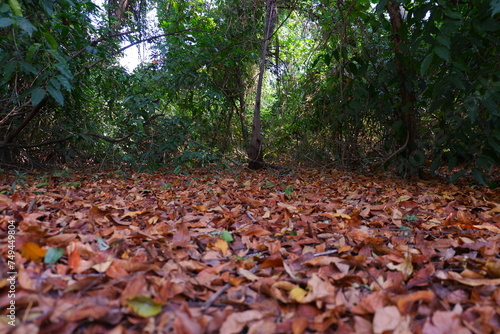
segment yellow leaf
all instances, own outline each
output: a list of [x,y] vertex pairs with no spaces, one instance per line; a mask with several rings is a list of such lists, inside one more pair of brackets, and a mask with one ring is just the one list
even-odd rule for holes
[[206,212],[207,211],[207,207],[203,205],[196,205],[192,207],[197,210],[202,212]]
[[218,238],[214,244],[213,246],[221,251],[225,257],[228,250],[228,243],[222,239],[220,238]]
[[92,268],[97,271],[97,272],[102,273],[106,272],[111,265],[113,261],[113,258],[110,258],[104,262],[96,264],[91,267]]
[[493,259],[489,259],[486,263],[486,265],[485,266],[489,274],[493,276],[495,278],[500,278],[500,261],[497,261]]
[[139,295],[127,301],[128,306],[138,315],[142,317],[151,317],[161,312],[162,308],[161,304],[158,303],[152,300],[151,297],[143,295]]
[[290,298],[297,302],[301,302],[305,297],[307,295],[307,291],[299,287],[296,287],[291,290],[290,290],[289,294]]
[[248,270],[245,269],[240,267],[239,269],[238,267],[238,273],[241,277],[242,276],[248,280],[253,281],[255,281],[259,279],[261,277],[259,277]]
[[138,215],[141,215],[148,212],[149,211],[134,211],[132,212],[128,212],[124,214],[121,218],[132,217],[134,217]]
[[388,262],[387,267],[392,270],[396,270],[401,272],[406,276],[404,277],[409,277],[413,272],[413,266],[411,260],[411,256],[407,256],[404,261],[405,262],[398,264],[400,265],[394,265],[393,263],[389,263]]
[[154,225],[158,222],[159,218],[159,216],[154,216],[148,220],[148,223],[152,225]]
[[45,256],[46,252],[46,251],[36,244],[32,242],[27,242],[22,246],[20,251],[21,251],[22,256],[29,260],[39,261]]
[[337,217],[337,218],[339,217],[350,220],[352,218],[349,215],[341,213],[333,213],[332,215],[333,217]]
[[492,209],[487,212],[491,214],[494,213],[500,213],[500,204],[496,204],[496,206]]
[[399,197],[397,201],[400,202],[407,201],[411,199],[412,197],[408,195],[403,195]]

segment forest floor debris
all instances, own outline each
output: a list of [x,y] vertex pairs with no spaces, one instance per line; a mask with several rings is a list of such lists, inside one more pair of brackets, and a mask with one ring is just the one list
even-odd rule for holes
[[408,181],[385,177],[365,176],[341,172],[300,169],[286,175],[272,172],[192,170],[189,175],[158,173],[103,173],[77,172],[64,176],[25,176],[21,179],[8,174],[0,177],[1,282],[0,309],[0,333],[15,329],[20,333],[369,333],[495,333],[500,327],[500,191],[463,184],[451,185],[436,181]]

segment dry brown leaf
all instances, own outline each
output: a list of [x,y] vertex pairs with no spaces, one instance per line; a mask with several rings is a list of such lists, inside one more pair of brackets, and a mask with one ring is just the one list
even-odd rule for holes
[[493,279],[479,278],[468,278],[464,277],[458,273],[449,271],[451,272],[446,273],[448,274],[448,278],[469,286],[481,286],[485,285],[490,286],[496,286],[500,285],[500,278]]
[[373,330],[374,334],[381,334],[387,332],[393,331],[397,328],[401,321],[401,315],[397,307],[393,306],[386,306],[375,311],[373,322]]
[[[8,221],[14,220],[16,245],[9,248],[8,237],[0,238],[0,247],[14,254],[5,253],[0,269],[16,268],[16,314],[34,325],[31,332],[37,332],[42,315],[44,329],[71,333],[85,326],[88,332],[217,333],[222,328],[229,333],[305,333],[314,332],[408,334],[413,333],[493,333],[499,325],[495,305],[500,305],[499,272],[496,254],[500,251],[498,191],[492,189],[470,188],[465,185],[440,184],[435,181],[405,181],[374,175],[366,176],[336,171],[316,171],[297,168],[292,179],[273,172],[190,170],[190,175],[135,173],[126,179],[99,172],[97,177],[76,171],[66,180],[82,183],[78,189],[44,186],[42,194],[31,178],[11,196],[0,195],[0,234],[7,236]],[[19,254],[29,241],[40,248],[55,247],[64,249],[64,256],[54,265],[33,261]],[[126,305],[137,296],[162,308],[163,312],[146,312],[148,320],[138,316]],[[228,230],[234,240],[228,244],[213,232]],[[0,189],[10,190],[13,179],[0,177]],[[6,294],[0,296],[0,306],[5,310],[9,299]],[[5,294],[11,283],[5,278],[0,283]],[[451,307],[453,312],[443,311],[443,307]],[[94,315],[99,321],[86,321]],[[294,186],[291,194],[284,192]]]
[[254,321],[259,320],[263,317],[259,311],[255,310],[248,310],[250,311],[238,312],[232,313],[225,321],[220,329],[220,334],[236,334],[241,332],[245,326]]
[[470,330],[463,326],[460,320],[460,316],[452,311],[436,311],[432,316],[432,318],[428,318],[425,323],[423,329],[422,334],[441,334],[445,333],[462,334],[473,334]]
[[410,276],[413,272],[413,267],[412,260],[411,256],[406,256],[403,262],[397,265],[395,265],[392,263],[388,263],[387,266],[389,269],[394,270],[400,271],[404,276],[406,278]]

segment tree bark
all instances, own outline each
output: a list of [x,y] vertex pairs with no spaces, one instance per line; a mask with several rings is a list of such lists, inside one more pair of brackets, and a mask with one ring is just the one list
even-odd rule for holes
[[418,117],[415,104],[416,100],[415,92],[412,86],[410,75],[410,71],[403,61],[405,55],[401,46],[404,43],[401,36],[401,27],[403,23],[403,19],[400,8],[400,3],[396,0],[389,0],[387,4],[387,9],[389,14],[391,26],[397,74],[400,80],[401,105],[397,107],[395,115],[396,119],[402,121],[403,130],[397,138],[399,145],[405,146],[401,151],[405,158],[408,158],[416,148],[416,142],[418,139]]
[[261,102],[263,78],[265,73],[266,57],[269,44],[275,26],[277,15],[277,9],[276,0],[266,0],[266,12],[264,38],[262,44],[260,58],[260,64],[256,95],[254,114],[253,120],[251,141],[248,150],[248,157],[249,161],[248,166],[251,169],[259,169],[265,166],[263,158],[262,141],[261,116]]

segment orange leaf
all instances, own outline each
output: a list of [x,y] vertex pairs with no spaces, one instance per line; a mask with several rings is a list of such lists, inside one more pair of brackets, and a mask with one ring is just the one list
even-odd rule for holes
[[228,250],[228,246],[229,247],[227,242],[220,238],[218,238],[214,244],[213,246],[221,251],[224,256],[226,256]]
[[26,242],[21,248],[21,253],[26,259],[30,260],[39,261],[45,256],[46,252],[47,251],[43,249],[36,244],[32,242]]
[[75,248],[70,254],[68,258],[68,267],[72,269],[74,271],[78,268],[81,262],[81,257],[78,248]]

